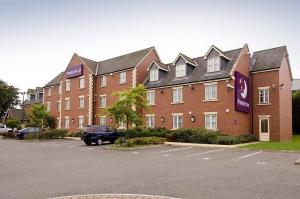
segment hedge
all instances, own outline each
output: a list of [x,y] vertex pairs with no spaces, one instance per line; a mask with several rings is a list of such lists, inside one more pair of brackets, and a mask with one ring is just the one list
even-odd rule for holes
[[68,132],[66,136],[69,137],[82,137],[83,131],[84,130],[77,130],[79,131],[72,132]]
[[48,129],[50,130],[43,131],[37,134],[35,133],[31,133],[25,136],[24,139],[29,140],[37,139],[42,140],[57,139],[66,137],[66,136],[68,132],[66,130],[58,129]]
[[134,127],[127,130],[124,130],[126,137],[127,138],[145,137],[161,137],[165,138],[166,137],[168,132],[166,128],[162,128],[158,127],[154,128],[138,127]]
[[159,144],[163,144],[166,140],[165,138],[159,137],[138,137],[134,138],[128,139],[123,143],[121,142],[121,138],[117,139],[115,142],[116,145],[120,145],[124,146],[129,147],[137,145],[148,145],[152,144],[154,145]]

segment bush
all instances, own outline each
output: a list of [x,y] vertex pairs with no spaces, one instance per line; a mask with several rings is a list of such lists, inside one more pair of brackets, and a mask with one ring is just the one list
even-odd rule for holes
[[84,130],[77,130],[79,131],[72,132],[68,132],[66,136],[69,137],[82,137],[83,131]]
[[42,140],[57,139],[66,137],[66,136],[68,132],[66,130],[56,129],[51,129],[44,131],[37,134],[32,133],[27,135],[24,137],[26,140],[30,140],[37,139]]
[[3,138],[15,138],[14,134],[12,133],[4,132],[6,133],[0,133],[0,136],[3,136]]
[[232,136],[220,135],[222,136],[218,136],[216,140],[215,144],[220,144],[227,145],[238,144],[239,142],[239,141],[238,137]]
[[255,135],[242,135],[238,137],[239,141],[239,143],[245,143],[257,141],[257,139],[253,136]]
[[124,131],[126,135],[126,138],[146,137],[161,137],[165,138],[167,134],[168,131],[164,128],[151,128],[139,127],[135,127]]
[[123,145],[122,143],[121,138],[117,139],[115,142],[116,145],[122,145],[129,147],[137,145],[147,145],[152,144],[154,145],[159,144],[163,144],[166,140],[165,138],[157,137],[137,137],[135,138],[127,139],[125,143]]

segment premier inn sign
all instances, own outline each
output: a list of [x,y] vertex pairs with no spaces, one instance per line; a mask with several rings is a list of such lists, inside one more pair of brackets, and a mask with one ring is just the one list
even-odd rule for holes
[[240,73],[236,71],[235,72],[235,110],[238,111],[247,113],[250,112],[250,89],[249,78]]
[[81,63],[80,65],[69,67],[66,72],[66,78],[71,78],[79,76],[82,76],[83,74],[83,66]]

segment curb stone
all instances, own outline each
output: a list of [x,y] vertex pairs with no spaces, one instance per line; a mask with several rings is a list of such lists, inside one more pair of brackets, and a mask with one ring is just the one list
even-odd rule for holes
[[133,194],[92,194],[90,195],[81,195],[69,196],[65,196],[53,198],[48,198],[51,199],[181,199],[179,198],[170,197],[162,196],[147,195]]
[[296,165],[300,165],[300,159],[299,159],[293,164]]
[[203,147],[220,148],[238,148],[238,147],[247,145],[259,143],[260,142],[255,142],[247,143],[232,145],[226,145],[210,144],[205,144],[189,143],[173,142],[165,142],[166,145],[179,146],[188,146],[199,147]]

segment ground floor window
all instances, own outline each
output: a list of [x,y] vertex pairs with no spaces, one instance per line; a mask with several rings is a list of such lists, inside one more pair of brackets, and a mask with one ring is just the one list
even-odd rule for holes
[[83,129],[84,125],[84,116],[79,116],[78,124],[78,128],[81,129]]
[[207,129],[216,130],[217,128],[217,113],[205,113],[205,128]]
[[106,125],[106,116],[100,116],[100,125]]
[[173,129],[175,129],[182,128],[183,126],[183,114],[181,113],[177,113],[173,114]]
[[126,123],[124,122],[119,122],[119,129],[125,129],[126,127]]
[[155,116],[153,115],[146,115],[147,127],[150,128],[154,128],[155,124]]
[[59,118],[57,118],[57,128],[60,129],[61,127],[61,119]]
[[64,127],[65,129],[69,129],[69,118],[67,115],[64,119]]

